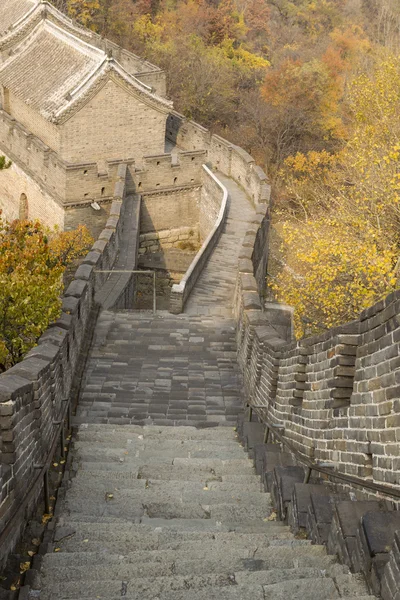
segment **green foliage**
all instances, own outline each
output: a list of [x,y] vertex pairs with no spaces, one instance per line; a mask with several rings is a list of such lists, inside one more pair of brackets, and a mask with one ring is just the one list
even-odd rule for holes
[[10,168],[12,163],[11,161],[7,160],[5,156],[1,154],[0,159],[0,170],[2,170]]
[[17,220],[11,223],[0,220],[0,371],[4,371],[21,360],[26,353],[34,346],[37,340],[50,323],[58,317],[61,304],[60,296],[63,288],[62,277],[66,264],[89,248],[92,240],[86,229],[81,226],[75,232],[61,233],[48,230],[38,222]]

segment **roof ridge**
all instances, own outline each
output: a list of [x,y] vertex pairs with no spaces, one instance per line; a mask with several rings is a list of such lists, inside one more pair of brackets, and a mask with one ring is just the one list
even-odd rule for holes
[[70,99],[67,105],[61,107],[52,115],[51,120],[54,124],[60,124],[66,121],[80,105],[85,103],[92,96],[93,92],[97,91],[97,87],[101,87],[107,81],[109,73],[114,73],[133,89],[141,94],[144,102],[154,105],[159,109],[161,104],[163,109],[168,111],[174,106],[172,102],[153,93],[151,88],[132,75],[129,74],[114,58],[105,56],[104,60],[89,73],[85,80],[69,93]]

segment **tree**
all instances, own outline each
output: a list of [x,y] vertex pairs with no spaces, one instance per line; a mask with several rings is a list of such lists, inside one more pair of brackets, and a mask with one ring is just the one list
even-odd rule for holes
[[0,219],[0,372],[4,371],[21,360],[26,353],[34,346],[37,340],[50,323],[58,317],[61,304],[62,276],[67,264],[90,247],[93,240],[85,227],[81,226],[75,231],[64,233],[50,231],[38,222],[17,220],[9,223]]
[[0,159],[0,170],[2,170],[10,168],[12,163],[11,161],[7,160],[5,156],[1,154]]
[[348,87],[347,101],[351,123],[349,138],[335,154],[312,152],[288,158],[280,175],[285,183],[286,204],[282,209],[278,226],[282,240],[282,265],[274,280],[273,287],[278,299],[294,304],[297,334],[304,334],[304,318],[308,324],[308,330],[314,332],[356,318],[361,310],[374,303],[397,287],[399,278],[400,222],[400,128],[397,115],[400,109],[400,58],[380,51],[372,57],[368,72],[361,73]]

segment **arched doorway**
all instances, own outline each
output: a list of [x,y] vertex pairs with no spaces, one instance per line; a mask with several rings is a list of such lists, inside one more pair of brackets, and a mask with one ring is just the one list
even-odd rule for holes
[[29,213],[28,205],[28,201],[27,197],[25,193],[22,193],[20,197],[19,208],[19,219],[22,220],[27,220],[28,218],[28,211]]

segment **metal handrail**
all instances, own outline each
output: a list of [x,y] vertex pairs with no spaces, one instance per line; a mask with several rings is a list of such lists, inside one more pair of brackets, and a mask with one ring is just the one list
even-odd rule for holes
[[0,535],[0,547],[4,544],[9,534],[13,528],[16,520],[29,504],[33,498],[40,483],[43,487],[44,491],[45,513],[49,513],[50,509],[48,481],[48,471],[58,444],[61,443],[61,453],[64,454],[64,430],[65,420],[68,419],[67,426],[69,430],[71,426],[71,400],[70,398],[62,400],[65,404],[61,414],[60,421],[54,422],[57,426],[53,440],[49,451],[43,464],[33,466],[38,469],[38,473],[25,496],[3,530]]
[[396,498],[400,498],[400,489],[387,486],[373,482],[369,482],[358,477],[334,471],[327,467],[313,462],[299,452],[285,437],[279,430],[285,429],[283,425],[276,427],[265,418],[260,415],[258,411],[267,409],[268,405],[251,405],[248,401],[247,405],[249,409],[249,421],[251,421],[253,409],[257,415],[261,422],[265,425],[266,429],[264,440],[265,444],[268,439],[269,432],[272,431],[273,435],[281,443],[288,448],[300,463],[304,464],[307,469],[304,482],[308,484],[312,470],[321,473],[331,478],[337,479],[349,484],[362,487],[377,492]]

